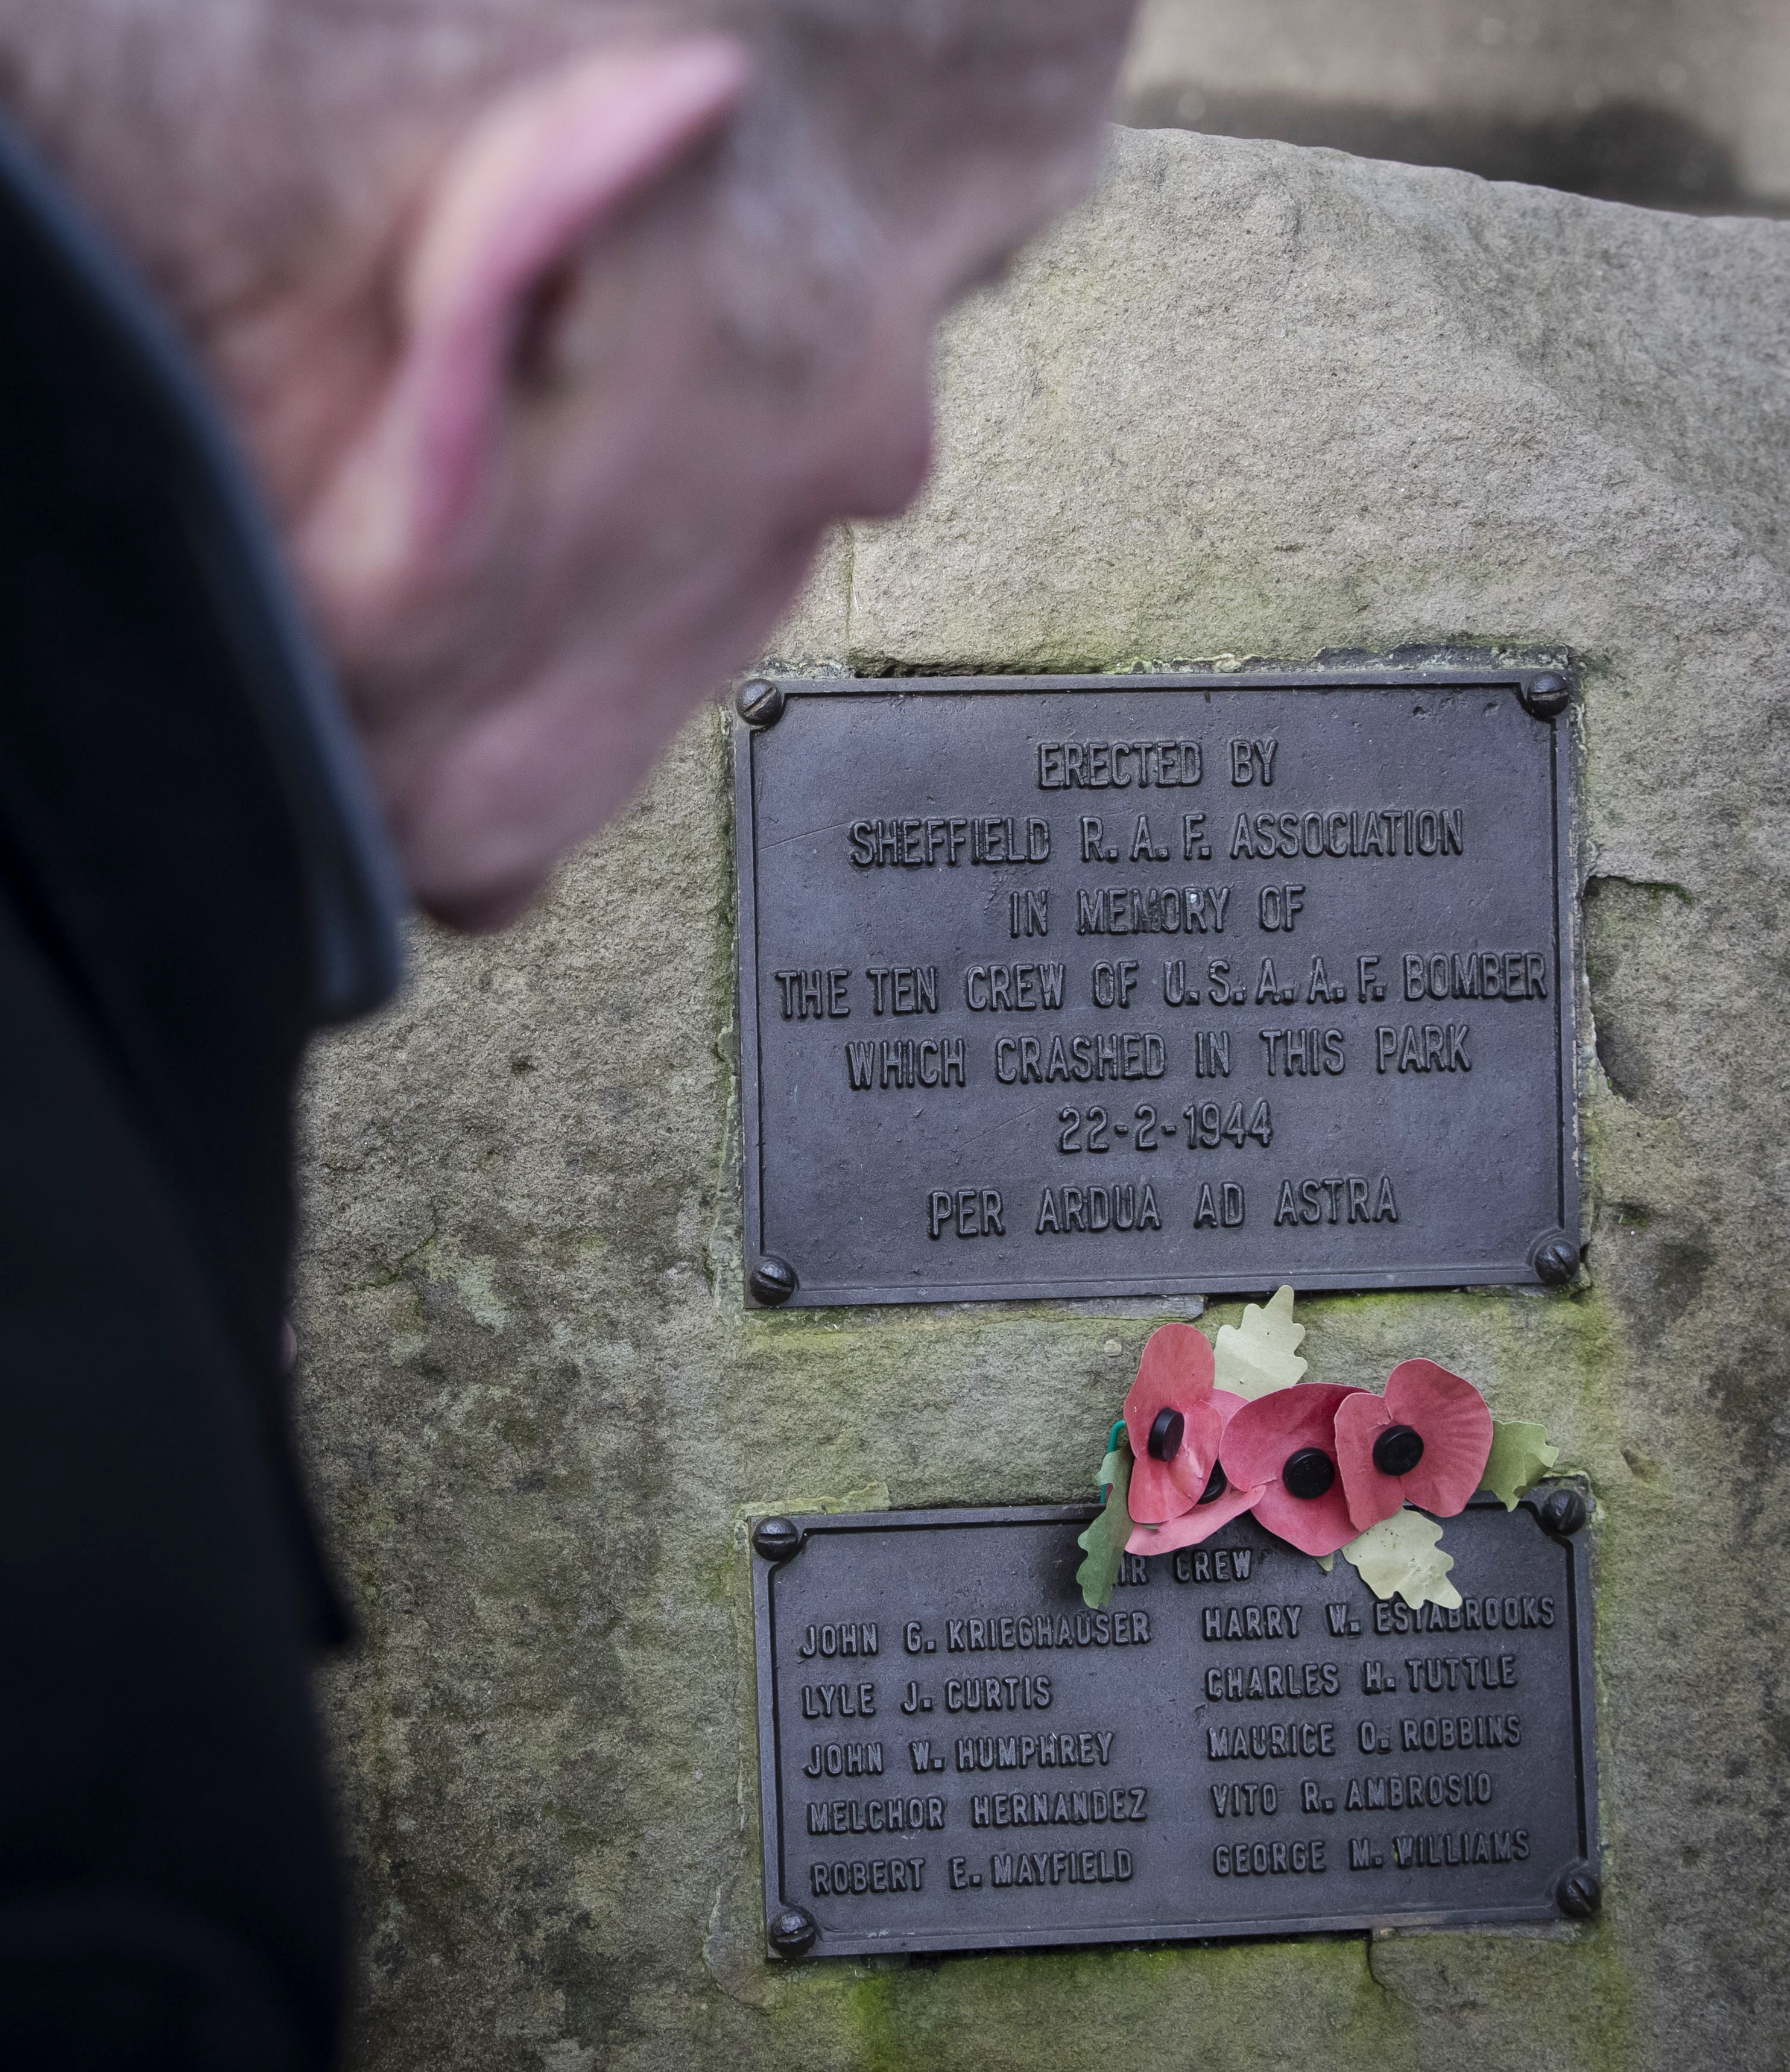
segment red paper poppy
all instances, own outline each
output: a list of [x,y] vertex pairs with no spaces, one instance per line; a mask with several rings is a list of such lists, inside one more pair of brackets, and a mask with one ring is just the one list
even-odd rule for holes
[[1246,1403],[1229,1423],[1221,1446],[1221,1462],[1229,1480],[1238,1487],[1260,1486],[1254,1512],[1264,1527],[1303,1551],[1317,1556],[1331,1554],[1357,1536],[1337,1464],[1335,1427],[1340,1406],[1361,1391],[1335,1385],[1303,1383],[1282,1388]]
[[1190,1326],[1170,1325],[1156,1330],[1145,1346],[1135,1379],[1124,1402],[1124,1417],[1134,1461],[1127,1505],[1133,1520],[1157,1524],[1180,1516],[1199,1503],[1217,1462],[1222,1420],[1213,1401],[1213,1350],[1202,1333]]
[[[1215,1466],[1205,1490],[1193,1508],[1157,1528],[1139,1524],[1127,1542],[1127,1552],[1139,1555],[1166,1552],[1199,1543],[1229,1521],[1250,1510],[1261,1494],[1259,1488],[1238,1488],[1230,1482],[1221,1467]],[[1220,1452],[1222,1449],[1222,1431],[1248,1400],[1229,1392],[1213,1389],[1210,1400],[1221,1423]]]
[[1442,1518],[1460,1513],[1480,1486],[1493,1440],[1493,1420],[1481,1394],[1472,1383],[1427,1359],[1403,1361],[1392,1371],[1382,1396],[1360,1391],[1336,1413],[1336,1455],[1351,1517],[1360,1531],[1393,1515],[1406,1502]]

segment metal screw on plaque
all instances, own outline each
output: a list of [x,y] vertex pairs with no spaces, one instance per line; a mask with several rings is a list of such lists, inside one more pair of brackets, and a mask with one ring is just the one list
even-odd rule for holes
[[735,705],[740,717],[754,729],[764,729],[774,725],[783,712],[786,696],[782,685],[762,678],[752,678],[742,683],[736,693]]
[[1579,1268],[1581,1256],[1578,1248],[1566,1238],[1554,1238],[1540,1246],[1534,1255],[1533,1267],[1538,1278],[1550,1286],[1562,1286],[1573,1281]]
[[790,1519],[779,1516],[762,1519],[753,1530],[752,1540],[755,1551],[767,1561],[778,1564],[789,1559],[799,1551],[802,1544],[802,1531]]
[[1585,1919],[1595,1915],[1601,1906],[1601,1885],[1588,1868],[1579,1864],[1570,1868],[1562,1875],[1556,1889],[1557,1902],[1562,1913],[1574,1918]]
[[1556,672],[1542,672],[1525,680],[1519,692],[1522,703],[1533,717],[1550,721],[1565,710],[1570,701],[1572,688],[1570,680]]
[[1583,1493],[1569,1485],[1562,1484],[1550,1488],[1538,1503],[1538,1515],[1545,1528],[1558,1537],[1569,1537],[1580,1531],[1587,1521],[1588,1509]]
[[748,1277],[748,1286],[756,1301],[764,1306],[778,1306],[789,1301],[796,1292],[799,1283],[794,1268],[786,1261],[774,1256],[766,1255],[754,1264]]
[[818,1931],[812,1917],[799,1907],[790,1906],[779,1912],[770,1923],[767,1937],[773,1949],[786,1958],[797,1958],[805,1954],[814,1944]]

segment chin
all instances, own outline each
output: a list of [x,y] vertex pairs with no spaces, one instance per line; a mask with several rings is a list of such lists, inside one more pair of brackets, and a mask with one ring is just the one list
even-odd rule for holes
[[548,874],[538,872],[523,882],[511,881],[498,886],[414,886],[413,890],[420,908],[441,925],[460,932],[478,934],[496,932],[519,921],[536,902],[547,883]]

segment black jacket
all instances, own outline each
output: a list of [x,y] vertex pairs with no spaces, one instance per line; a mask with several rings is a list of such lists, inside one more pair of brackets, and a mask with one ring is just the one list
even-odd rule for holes
[[294,1473],[278,1352],[291,1243],[290,1123],[294,1075],[311,1030],[378,1004],[397,976],[395,880],[346,730],[281,582],[264,528],[195,378],[146,301],[16,141],[0,133],[0,2062],[9,2071],[318,2066],[333,2055],[341,2000],[340,1907],[307,1687],[307,1655],[342,1629]]

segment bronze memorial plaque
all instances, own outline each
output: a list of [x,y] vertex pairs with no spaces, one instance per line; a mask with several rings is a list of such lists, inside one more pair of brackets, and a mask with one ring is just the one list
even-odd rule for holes
[[958,1299],[1531,1282],[1570,1277],[1579,1228],[1567,685],[1558,675],[1519,670],[1283,677],[790,680],[746,687],[735,748],[746,1264],[756,1300],[819,1305]]
[[1384,1926],[1542,1920],[1591,1912],[1599,1901],[1588,1599],[1583,1532],[1558,1536],[1544,1522],[1584,1515],[1544,1486],[1510,1511],[1484,1496],[1447,1525],[1464,1601],[1453,1609],[1379,1601],[1343,1559],[1328,1573],[1244,1516],[1197,1548],[1127,1561],[1108,1609],[1090,1613],[1074,1581],[1087,1507],[817,1517],[762,1522],[753,1536],[766,1926],[774,1951],[823,1955],[1289,1933]]

